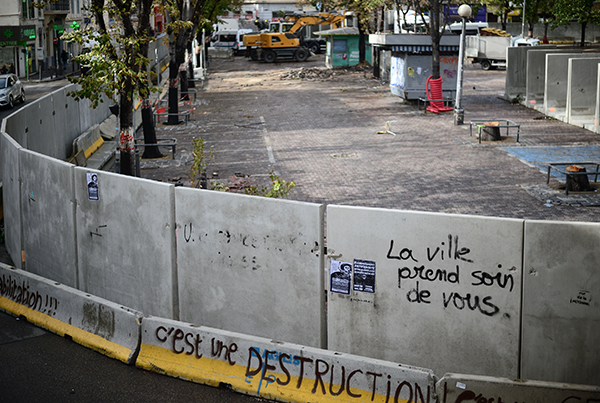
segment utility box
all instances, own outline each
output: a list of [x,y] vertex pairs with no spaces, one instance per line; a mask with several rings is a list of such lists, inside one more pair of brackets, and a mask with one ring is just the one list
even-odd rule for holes
[[[319,32],[315,32],[315,35],[326,36],[326,51],[325,60],[326,66],[330,68],[357,65],[359,62],[359,35],[358,28],[352,27],[342,27],[344,28],[333,29]],[[365,46],[365,60],[371,65],[371,47],[367,38]]]
[[[427,97],[426,86],[427,80],[432,74],[432,44],[430,35],[414,34],[372,34],[368,36],[371,45],[384,51],[374,52],[374,55],[386,55],[387,51],[391,51],[389,78],[390,89],[393,94],[408,100],[414,100]],[[442,94],[444,98],[454,98],[456,93],[459,47],[460,36],[455,35],[443,35],[440,41],[440,75],[442,79]],[[386,68],[386,64],[379,60],[374,60],[375,67]],[[379,76],[388,76],[384,73]]]

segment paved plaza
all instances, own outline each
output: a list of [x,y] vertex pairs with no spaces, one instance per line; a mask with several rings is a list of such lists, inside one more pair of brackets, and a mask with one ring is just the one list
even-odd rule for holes
[[[294,181],[297,185],[289,199],[309,202],[447,213],[563,221],[597,221],[600,217],[600,197],[593,193],[565,195],[564,190],[557,190],[563,181],[553,176],[548,187],[546,183],[547,162],[568,161],[600,161],[599,136],[587,130],[550,119],[531,109],[502,100],[506,72],[502,70],[483,71],[476,65],[465,64],[464,91],[465,125],[455,126],[453,113],[432,114],[390,93],[389,84],[374,79],[371,71],[358,69],[335,70],[332,76],[316,78],[293,78],[301,68],[307,69],[307,77],[314,68],[324,68],[324,55],[317,55],[302,63],[292,62],[267,64],[240,57],[210,60],[206,84],[198,90],[191,122],[177,126],[158,125],[158,138],[177,138],[177,155],[174,161],[169,156],[159,160],[143,160],[141,177],[189,186],[188,176],[192,158],[192,139],[201,137],[212,154],[207,171],[209,182],[226,184],[235,190],[251,183],[257,185],[269,183],[269,173],[273,171],[286,181]],[[510,119],[520,125],[520,142],[513,133],[499,142],[478,142],[477,135],[470,136],[468,121],[480,119]],[[386,122],[391,122],[388,133],[384,133]]]

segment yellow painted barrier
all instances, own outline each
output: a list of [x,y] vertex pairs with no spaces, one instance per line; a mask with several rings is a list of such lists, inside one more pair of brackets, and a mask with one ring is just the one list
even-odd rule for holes
[[429,370],[314,348],[273,341],[266,339],[192,325],[160,318],[144,318],[142,325],[142,342],[136,365],[147,370],[183,379],[214,386],[225,384],[237,392],[285,402],[356,402],[403,403],[416,401],[427,403],[435,401],[435,386],[433,373]]

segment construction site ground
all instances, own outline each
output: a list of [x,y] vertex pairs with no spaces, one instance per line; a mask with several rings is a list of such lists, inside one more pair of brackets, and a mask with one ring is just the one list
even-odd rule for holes
[[[464,125],[455,125],[453,112],[437,114],[426,112],[416,104],[391,94],[389,84],[374,78],[371,68],[326,69],[324,55],[315,55],[306,62],[263,63],[240,57],[210,60],[207,79],[201,89],[199,84],[190,122],[178,125],[157,124],[157,137],[177,139],[177,154],[173,160],[165,148],[165,158],[141,161],[142,178],[189,186],[194,138],[204,138],[208,181],[211,186],[224,185],[239,193],[248,185],[266,186],[271,183],[269,175],[272,171],[285,181],[293,181],[296,185],[288,199],[308,202],[459,214],[562,221],[597,221],[600,216],[600,196],[594,191],[564,193],[564,177],[555,176],[546,184],[548,163],[600,161],[600,137],[590,131],[552,119],[522,105],[512,104],[503,98],[506,70],[482,71],[478,65],[465,64],[463,89]],[[477,128],[470,137],[469,120],[490,121],[508,119],[520,125],[519,143],[514,129],[500,141],[478,143]]]

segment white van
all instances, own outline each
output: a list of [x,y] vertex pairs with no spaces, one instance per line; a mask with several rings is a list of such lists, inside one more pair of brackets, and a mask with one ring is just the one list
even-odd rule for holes
[[224,30],[215,32],[211,38],[212,46],[217,49],[221,49],[225,48],[232,49],[235,54],[242,53],[246,48],[243,44],[243,36],[247,33],[253,32],[251,29],[238,29],[236,30]]

